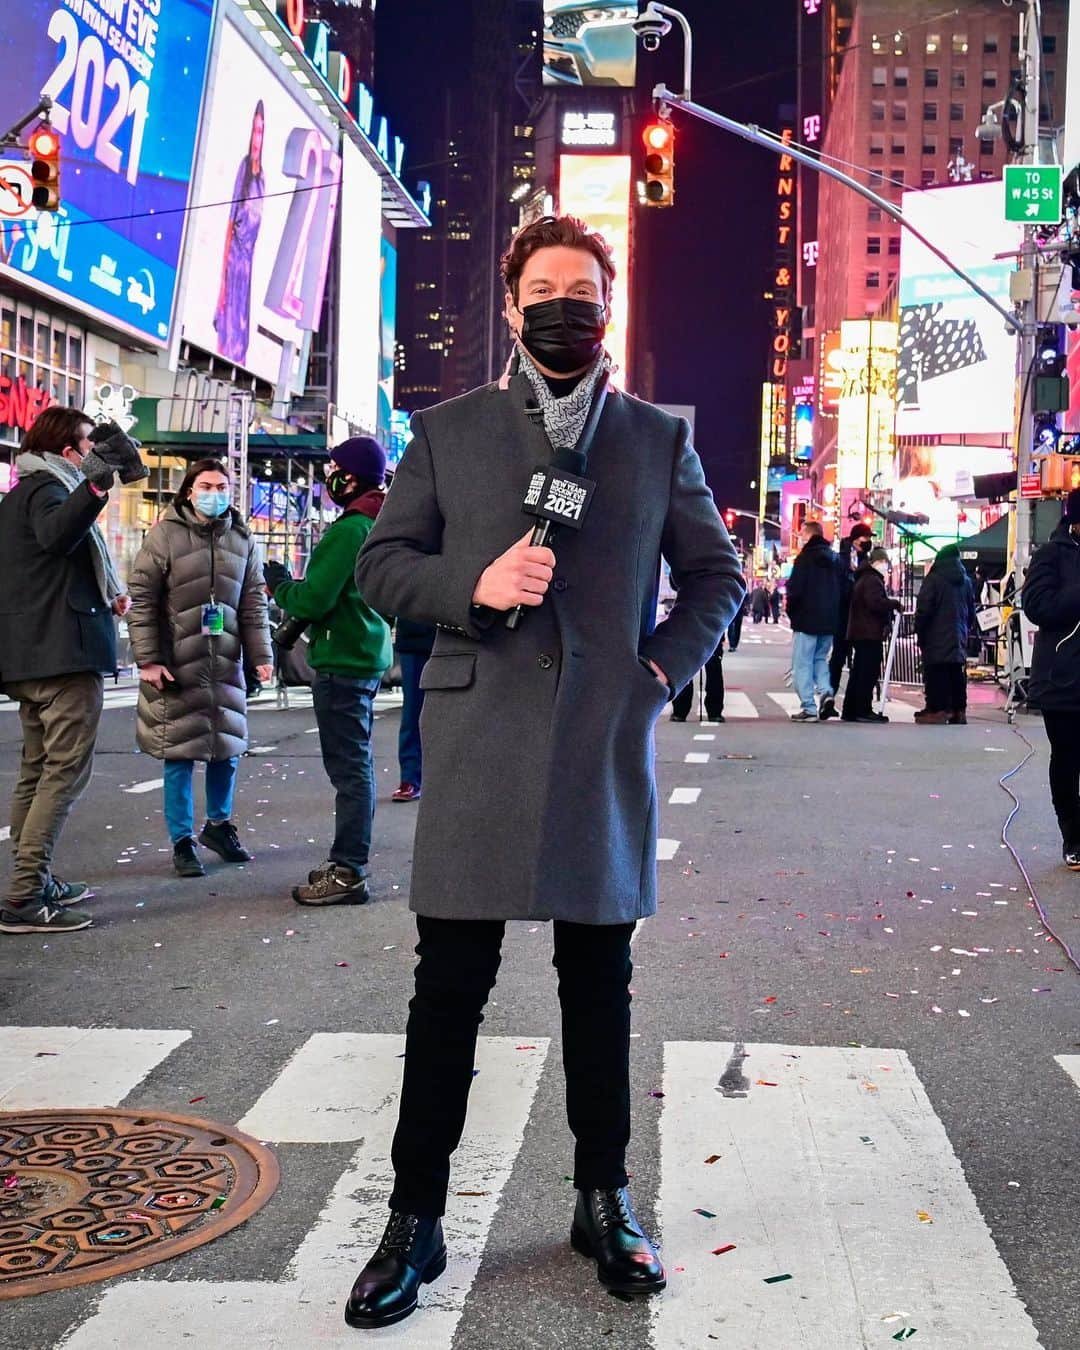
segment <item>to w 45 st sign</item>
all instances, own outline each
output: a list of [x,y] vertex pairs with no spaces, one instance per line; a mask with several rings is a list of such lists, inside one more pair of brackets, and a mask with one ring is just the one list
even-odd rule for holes
[[1057,165],[1030,166],[1026,165],[1009,165],[1004,168],[1005,220],[1030,224],[1058,224],[1062,213],[1062,167]]

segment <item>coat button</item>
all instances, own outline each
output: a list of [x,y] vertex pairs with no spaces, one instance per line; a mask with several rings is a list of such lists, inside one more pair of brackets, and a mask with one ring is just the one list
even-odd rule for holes
[[554,591],[561,593],[566,591],[568,584],[566,580],[561,577],[556,577],[553,583],[553,587]]
[[554,664],[553,656],[543,653],[538,658],[538,664],[541,669],[546,670],[551,669]]

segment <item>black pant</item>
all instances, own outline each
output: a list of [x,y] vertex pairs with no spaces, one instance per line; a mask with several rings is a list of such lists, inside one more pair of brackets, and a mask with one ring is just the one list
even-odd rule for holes
[[727,632],[727,640],[730,651],[733,652],[737,650],[741,637],[744,614],[741,608],[729,625]]
[[873,692],[881,676],[883,657],[883,649],[881,640],[856,640],[850,644],[853,654],[851,672],[844,699],[842,716],[844,720],[853,720],[873,714]]
[[[707,719],[713,720],[723,715],[725,693],[722,660],[722,643],[703,668],[705,673],[705,713]],[[672,712],[675,717],[685,719],[692,709],[697,676],[676,695],[672,702]]]
[[1052,801],[1065,845],[1069,847],[1080,847],[1080,711],[1043,711],[1043,718],[1050,744],[1049,781]]
[[[417,916],[419,960],[407,1028],[406,1051],[399,1119],[391,1150],[396,1182],[389,1203],[395,1210],[434,1217],[444,1213],[451,1157],[463,1133],[478,1030],[499,966],[504,922],[448,920]],[[631,960],[630,941],[635,925],[589,925],[554,921],[554,965],[558,973],[568,1122],[576,1140],[574,1186],[579,1189],[607,1189],[626,1185],[625,1154],[630,1135],[629,1049]]]
[[829,669],[830,685],[834,692],[839,692],[842,673],[852,651],[852,645],[845,637],[835,636],[829,663]]
[[927,711],[934,712],[961,713],[966,712],[967,702],[966,673],[964,663],[959,662],[929,663],[924,666],[924,682]]

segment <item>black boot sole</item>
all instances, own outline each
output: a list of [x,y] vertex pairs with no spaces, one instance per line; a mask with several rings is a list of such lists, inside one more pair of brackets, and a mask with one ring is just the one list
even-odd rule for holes
[[248,854],[241,856],[230,855],[227,851],[223,849],[215,842],[200,835],[197,842],[214,853],[227,863],[240,864],[253,861],[253,857]]
[[[417,1310],[418,1302],[415,1298],[411,1305],[381,1318],[352,1314],[346,1306],[344,1317],[346,1322],[350,1327],[360,1329],[376,1329],[400,1322]],[[420,1284],[431,1284],[444,1273],[447,1263],[447,1255],[445,1247],[441,1252],[431,1259],[421,1275]]]
[[590,1242],[577,1228],[571,1227],[570,1244],[574,1251],[586,1258],[597,1262],[598,1282],[612,1292],[628,1296],[645,1297],[659,1292],[666,1288],[666,1277],[662,1277],[659,1281],[646,1285],[636,1282],[630,1283],[610,1280],[605,1277]]

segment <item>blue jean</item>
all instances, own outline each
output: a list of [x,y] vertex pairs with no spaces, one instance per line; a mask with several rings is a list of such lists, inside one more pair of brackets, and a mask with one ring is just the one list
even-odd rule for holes
[[829,697],[833,696],[829,670],[829,659],[833,638],[831,634],[816,635],[796,631],[793,635],[792,673],[794,687],[804,711],[814,713],[818,712],[814,696]]
[[362,876],[366,874],[370,851],[375,801],[375,785],[371,738],[373,721],[373,699],[380,686],[379,678],[361,678],[319,672],[311,685],[324,767],[336,792],[335,809],[335,834],[328,860],[351,868]]
[[[164,765],[164,815],[170,838],[174,845],[183,839],[194,837],[193,760],[165,760]],[[216,823],[228,820],[231,815],[238,763],[237,757],[207,762],[205,787],[207,820]]]
[[399,731],[398,752],[401,782],[411,784],[419,788],[422,781],[422,752],[420,730],[420,717],[424,700],[424,693],[420,686],[420,678],[428,656],[416,653],[399,653],[402,683],[403,701]]

